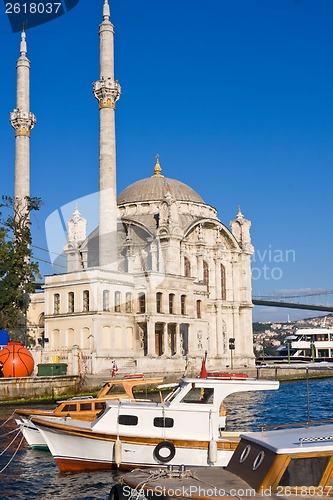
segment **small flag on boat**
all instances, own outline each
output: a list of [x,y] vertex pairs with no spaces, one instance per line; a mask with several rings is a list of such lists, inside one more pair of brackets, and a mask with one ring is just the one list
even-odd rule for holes
[[118,372],[118,368],[114,359],[112,362],[112,367],[111,376],[114,377],[115,377],[117,372]]
[[201,370],[200,373],[199,378],[207,378],[207,371],[205,361],[205,359],[203,359],[202,362]]

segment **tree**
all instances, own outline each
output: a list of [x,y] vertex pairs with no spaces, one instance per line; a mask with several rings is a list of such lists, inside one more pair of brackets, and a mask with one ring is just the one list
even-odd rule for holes
[[14,330],[18,325],[20,319],[25,317],[30,301],[30,293],[34,292],[36,280],[39,276],[39,270],[38,263],[31,261],[32,254],[31,247],[31,227],[30,214],[34,211],[38,211],[41,205],[41,199],[26,197],[23,202],[10,197],[2,197],[2,203],[0,203],[0,323],[0,329]]

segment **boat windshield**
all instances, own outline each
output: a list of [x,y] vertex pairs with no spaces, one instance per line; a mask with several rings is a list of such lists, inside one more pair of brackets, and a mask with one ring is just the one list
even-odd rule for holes
[[177,385],[166,397],[165,395],[164,402],[170,402],[174,400],[177,395],[178,395],[181,390],[181,386],[179,385]]
[[181,403],[188,403],[213,404],[214,390],[213,388],[206,388],[193,386],[191,389],[185,396],[181,401]]

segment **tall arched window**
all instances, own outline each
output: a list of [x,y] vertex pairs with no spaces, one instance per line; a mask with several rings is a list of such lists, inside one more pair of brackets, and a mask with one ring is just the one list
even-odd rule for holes
[[181,295],[181,314],[184,315],[186,314],[186,295]]
[[54,310],[54,314],[59,314],[60,312],[60,294],[56,293],[57,294],[54,294],[53,300]]
[[145,313],[146,311],[146,300],[145,293],[141,292],[138,297],[139,313]]
[[173,294],[169,294],[169,314],[173,314],[175,313],[174,308],[174,301],[175,295]]
[[129,292],[127,292],[126,295],[126,313],[131,313],[132,311],[132,294]]
[[221,298],[222,300],[226,300],[226,275],[225,268],[223,264],[221,264]]
[[114,303],[115,312],[121,312],[121,295],[120,291],[116,291],[115,294],[115,305]]
[[197,300],[196,305],[197,318],[200,319],[201,317],[201,300]]
[[89,292],[88,290],[84,290],[83,293],[83,312],[88,312],[89,310]]
[[158,313],[162,313],[162,294],[163,293],[159,292],[157,293],[156,294],[156,312]]
[[110,309],[110,294],[109,290],[103,290],[103,311],[109,311]]
[[191,277],[191,264],[189,259],[185,256],[184,259],[184,271],[185,277]]
[[74,292],[69,292],[68,295],[68,313],[74,313]]
[[61,347],[60,338],[60,331],[57,329],[56,329],[52,331],[51,338],[51,345],[53,349],[56,349]]
[[209,284],[209,270],[208,263],[205,261],[203,261],[203,278],[204,284],[208,286]]

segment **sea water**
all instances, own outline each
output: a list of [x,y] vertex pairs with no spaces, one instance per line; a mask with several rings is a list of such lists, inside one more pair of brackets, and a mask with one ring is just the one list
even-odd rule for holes
[[[119,471],[67,474],[60,474],[58,468],[49,452],[29,449],[25,442],[21,442],[21,433],[16,437],[16,432],[8,434],[17,427],[13,415],[15,407],[0,407],[0,424],[9,419],[0,429],[0,498],[13,499],[34,499],[47,500],[51,499],[68,500],[106,500],[112,485],[121,474]],[[229,396],[226,400],[228,430],[258,430],[264,425],[272,425],[290,423],[311,420],[321,420],[333,418],[333,404],[332,399],[333,379],[316,380],[291,382],[282,383],[279,390],[236,394]]]

